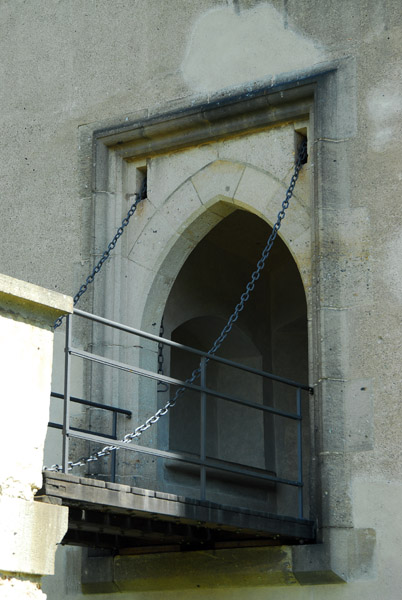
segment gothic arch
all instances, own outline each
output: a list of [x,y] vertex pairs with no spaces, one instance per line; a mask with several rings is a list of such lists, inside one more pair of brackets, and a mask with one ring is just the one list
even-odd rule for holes
[[[267,172],[247,164],[217,160],[203,167],[180,185],[156,209],[151,192],[149,200],[153,210],[144,227],[129,249],[128,260],[146,269],[146,276],[142,284],[141,303],[137,306],[141,313],[140,326],[145,329],[160,318],[174,280],[188,256],[205,235],[224,218],[238,208],[254,213],[270,225],[274,223],[285,196],[287,183],[282,182]],[[296,193],[291,202],[280,236],[290,251],[300,272],[307,296],[310,289],[311,227],[309,211]]]
[[[185,261],[174,282],[164,308],[165,334],[177,342],[207,351],[220,332],[245,286],[271,229],[266,221],[232,203],[234,211],[222,219],[199,243]],[[303,283],[293,257],[282,240],[278,239],[272,251],[271,261],[264,270],[245,310],[236,324],[236,330],[225,341],[220,355],[235,361],[289,378],[308,382],[307,340],[307,310]],[[267,469],[273,473],[284,471],[294,476],[294,455],[289,455],[289,448],[294,446],[295,425],[248,409],[240,410],[229,403],[217,402],[212,396],[208,404],[209,437],[207,443],[207,451],[212,459],[233,462],[249,467]],[[254,402],[293,412],[295,395],[272,383],[233,372],[212,362],[207,369],[212,388],[245,399],[252,397]],[[160,441],[166,449],[197,455],[199,444],[198,440],[200,401],[198,392],[189,392],[159,427]],[[198,484],[197,469],[182,469],[179,464],[167,464],[167,471],[161,474],[171,491],[179,486],[183,494],[192,495]],[[286,512],[294,503],[292,492],[256,487],[253,492],[252,506],[259,509],[267,505]],[[197,358],[175,350],[165,351],[165,368],[174,378],[184,379],[198,366]],[[230,496],[244,493],[244,488],[231,479],[218,481],[211,474],[211,491],[216,501],[229,502]]]

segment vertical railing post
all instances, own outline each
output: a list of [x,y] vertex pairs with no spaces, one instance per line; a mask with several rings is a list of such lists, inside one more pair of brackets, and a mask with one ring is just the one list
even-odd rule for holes
[[[200,362],[201,374],[201,387],[202,387],[200,403],[200,461],[206,461],[206,429],[207,407],[206,405],[207,401],[207,395],[204,390],[206,386],[206,369],[207,361],[206,357],[202,357]],[[206,467],[201,464],[200,471],[200,500],[206,500]]]
[[62,445],[62,465],[63,473],[68,473],[69,447],[70,416],[70,380],[71,358],[70,352],[71,344],[71,315],[66,315],[66,335],[64,371],[64,399],[63,414]]
[[303,467],[302,444],[302,424],[301,401],[301,388],[297,388],[297,414],[299,418],[297,425],[297,435],[298,457],[298,480],[299,484],[298,491],[298,514],[299,518],[303,518]]
[[[116,473],[116,451],[112,451],[111,472],[111,480],[114,484],[115,483]],[[117,412],[113,411],[112,432],[114,439],[117,439]]]

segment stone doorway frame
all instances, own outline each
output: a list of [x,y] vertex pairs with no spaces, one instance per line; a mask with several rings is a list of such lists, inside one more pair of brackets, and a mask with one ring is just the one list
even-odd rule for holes
[[[346,424],[344,418],[347,387],[348,375],[342,355],[348,352],[342,333],[345,329],[349,307],[340,305],[336,290],[327,288],[323,275],[333,264],[334,256],[325,256],[326,238],[329,229],[337,226],[336,212],[347,206],[348,201],[338,183],[343,156],[342,142],[354,137],[356,121],[353,82],[355,65],[351,58],[335,63],[320,65],[313,69],[289,74],[268,83],[260,82],[248,87],[217,95],[189,106],[184,99],[162,107],[109,123],[85,125],[80,128],[80,144],[83,194],[87,196],[88,183],[92,182],[93,202],[103,204],[104,210],[96,213],[97,227],[107,222],[107,212],[112,210],[110,203],[104,201],[120,193],[116,186],[123,161],[130,159],[138,161],[145,157],[246,133],[253,133],[281,123],[309,121],[309,157],[313,164],[312,237],[314,248],[312,267],[310,350],[312,360],[311,383],[316,387],[312,413],[314,469],[312,478],[311,507],[317,519],[319,545],[314,547],[294,549],[294,568],[304,583],[334,581],[334,573],[347,580],[350,569],[345,552],[336,550],[342,538],[350,548],[364,533],[353,528],[349,464],[344,445]],[[108,278],[125,288],[117,268],[111,265]],[[102,314],[106,306],[94,299],[101,296],[94,293],[93,311]],[[103,234],[94,244],[101,248],[110,235],[105,226]],[[115,306],[110,306],[109,317],[115,317]],[[149,324],[143,320],[139,325],[146,328]],[[332,215],[326,209],[335,208]],[[162,315],[155,313],[155,320]]]

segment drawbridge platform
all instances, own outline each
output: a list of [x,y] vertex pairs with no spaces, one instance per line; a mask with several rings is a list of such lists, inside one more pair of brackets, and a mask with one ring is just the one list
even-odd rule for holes
[[67,474],[45,471],[43,475],[43,486],[36,496],[36,500],[69,506],[69,529],[62,543],[97,548],[107,548],[123,553],[157,552],[253,545],[274,545],[308,543],[314,542],[314,524],[311,520],[286,517],[240,507],[236,507],[145,489]]

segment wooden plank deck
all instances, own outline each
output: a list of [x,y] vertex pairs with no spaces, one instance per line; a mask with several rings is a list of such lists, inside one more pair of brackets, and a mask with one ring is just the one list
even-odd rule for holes
[[112,548],[118,550],[130,548],[139,551],[165,550],[213,547],[221,547],[228,544],[266,543],[275,544],[310,542],[314,541],[314,523],[308,520],[280,516],[244,508],[239,508],[196,499],[66,474],[45,471],[43,475],[43,486],[36,496],[36,500],[63,504],[70,507],[69,530],[62,543],[95,547]]

